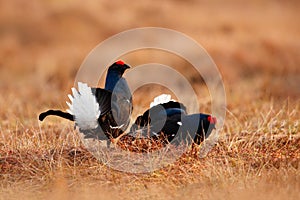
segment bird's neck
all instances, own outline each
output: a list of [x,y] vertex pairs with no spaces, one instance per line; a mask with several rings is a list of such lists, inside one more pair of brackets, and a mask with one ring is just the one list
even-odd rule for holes
[[121,78],[121,77],[120,73],[119,73],[115,71],[111,71],[109,70],[107,74],[105,85],[105,89],[112,92],[114,88],[117,83]]

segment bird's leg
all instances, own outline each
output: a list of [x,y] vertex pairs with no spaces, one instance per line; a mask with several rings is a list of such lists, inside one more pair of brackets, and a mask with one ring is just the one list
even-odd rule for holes
[[119,135],[119,136],[115,138],[111,138],[111,142],[115,145],[117,145],[118,141],[119,143],[120,137],[121,139],[124,135],[128,135],[126,134],[128,133],[124,132],[123,133]]
[[109,139],[105,142],[107,142],[107,148],[109,149],[110,148],[111,140]]

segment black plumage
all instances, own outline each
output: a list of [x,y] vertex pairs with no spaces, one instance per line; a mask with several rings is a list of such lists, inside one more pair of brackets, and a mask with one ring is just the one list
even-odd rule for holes
[[181,103],[173,101],[169,101],[169,102],[156,105],[144,112],[143,115],[137,117],[136,121],[132,126],[130,130],[132,134],[137,133],[142,137],[150,137],[153,139],[161,138],[165,138],[165,142],[170,143],[177,144],[183,141],[184,142],[192,141],[197,144],[200,144],[203,140],[209,136],[214,128],[216,123],[216,119],[210,115],[201,113],[189,115],[186,112],[186,107]]
[[[128,133],[124,133],[128,126],[130,121],[130,117],[133,109],[131,92],[129,88],[126,80],[122,77],[125,70],[130,67],[123,62],[119,61],[111,65],[108,70],[104,89],[100,88],[89,88],[86,84],[80,83],[83,89],[82,93],[87,95],[86,99],[82,98],[88,102],[77,106],[70,104],[71,112],[69,113],[58,110],[49,110],[39,115],[39,120],[42,121],[49,115],[55,115],[75,122],[75,125],[79,127],[80,132],[83,133],[85,138],[91,138],[101,140],[107,140],[109,145],[110,140],[116,139],[122,141],[130,141],[131,144],[138,140],[143,143],[140,138],[146,139],[146,141],[161,141],[164,143],[178,144],[184,142],[200,144],[206,138],[210,135],[216,124],[216,119],[210,115],[201,113],[188,115],[185,106],[181,103],[170,100],[166,102],[157,104],[144,112],[143,115],[138,116]],[[69,96],[72,104],[81,98],[80,88],[77,92],[73,87],[73,96]],[[82,113],[83,117],[72,113],[72,111],[76,113],[77,109],[82,109],[77,113]],[[89,114],[97,116],[93,121]],[[90,124],[95,124],[96,119],[96,126]],[[87,110],[85,113],[85,107]],[[99,110],[99,116],[97,114]],[[87,119],[85,122],[85,116]]]
[[[106,81],[105,85],[105,89],[99,88],[91,88],[91,91],[95,98],[99,106],[100,115],[97,120],[99,125],[96,128],[86,129],[79,127],[80,132],[84,134],[85,138],[92,138],[102,140],[107,140],[118,137],[127,128],[130,121],[130,117],[132,110],[132,101],[131,94],[130,90],[126,81],[122,76],[126,69],[131,68],[122,61],[117,61],[110,66],[107,73]],[[52,115],[58,116],[69,120],[71,121],[75,121],[75,125],[78,125],[76,121],[76,116],[69,113],[58,110],[49,110],[44,112],[39,115],[39,120],[43,121],[47,116]],[[88,107],[91,105],[82,105]]]
[[132,103],[132,95],[130,89],[126,80],[123,76],[125,70],[129,69],[130,67],[122,61],[118,61],[109,67],[107,74],[105,85],[105,89],[111,92],[112,92],[111,101],[111,105],[112,113],[117,124],[116,128],[119,128],[125,131],[130,123],[130,119],[133,108]]

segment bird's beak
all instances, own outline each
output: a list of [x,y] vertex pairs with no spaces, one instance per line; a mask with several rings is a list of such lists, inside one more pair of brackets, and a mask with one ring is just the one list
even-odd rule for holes
[[128,69],[130,69],[130,66],[126,64],[125,64],[124,68],[125,66],[125,70]]

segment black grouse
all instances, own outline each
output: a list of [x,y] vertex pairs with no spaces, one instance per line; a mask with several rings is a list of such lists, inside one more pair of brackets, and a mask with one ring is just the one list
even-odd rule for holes
[[[199,144],[206,138],[210,135],[212,131],[215,127],[217,121],[216,118],[210,115],[201,113],[188,115],[186,111],[186,107],[181,103],[171,100],[171,95],[162,94],[154,99],[154,102],[152,102],[149,109],[143,113],[143,115],[138,116],[135,122],[129,131],[133,134],[139,133],[140,137],[150,137],[153,139],[165,137],[165,141],[169,143],[176,144],[180,143],[181,141],[186,142],[190,140],[197,144]],[[192,136],[194,138],[188,138]]]
[[69,107],[68,112],[64,112],[59,110],[49,110],[39,115],[39,118],[42,122],[46,116],[54,115],[74,121],[76,125],[83,134],[85,138],[91,138],[110,141],[116,139],[121,141],[130,140],[131,145],[136,140],[143,138],[152,141],[160,141],[163,137],[163,142],[167,143],[178,144],[184,141],[192,141],[197,144],[199,144],[210,135],[216,124],[216,118],[210,115],[201,113],[188,115],[186,111],[186,107],[181,103],[171,100],[171,96],[163,94],[155,98],[151,104],[149,109],[136,119],[134,124],[131,127],[129,133],[124,133],[129,124],[132,110],[132,99],[130,90],[126,81],[122,76],[125,71],[130,67],[120,60],[109,67],[106,79],[105,89],[97,88],[90,88],[87,84],[78,82],[78,91],[72,87],[72,95],[68,95],[71,102],[67,103]]
[[122,76],[126,69],[131,68],[122,61],[117,61],[109,67],[106,78],[105,89],[97,88],[90,88],[86,84],[79,82],[78,85],[78,91],[74,88],[72,88],[72,95],[68,95],[71,103],[67,102],[69,109],[65,112],[58,110],[49,110],[40,114],[38,119],[42,122],[46,116],[55,115],[75,122],[75,125],[79,127],[80,131],[84,134],[85,138],[93,138],[101,140],[108,140],[117,137],[123,133],[123,130],[127,129],[130,121],[130,117],[132,110],[132,99],[130,90],[126,81]]

